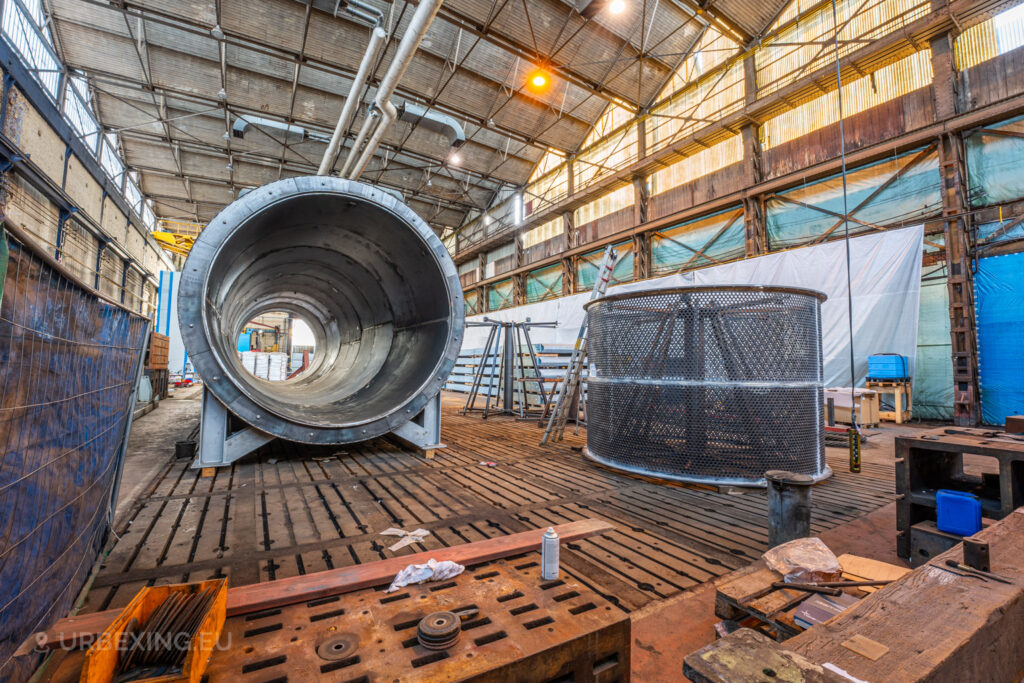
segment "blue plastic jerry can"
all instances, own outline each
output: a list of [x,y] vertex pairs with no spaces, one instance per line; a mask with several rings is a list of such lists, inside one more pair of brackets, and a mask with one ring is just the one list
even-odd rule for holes
[[959,491],[940,489],[936,493],[937,509],[937,527],[940,531],[965,536],[970,536],[981,530],[981,503],[975,495]]

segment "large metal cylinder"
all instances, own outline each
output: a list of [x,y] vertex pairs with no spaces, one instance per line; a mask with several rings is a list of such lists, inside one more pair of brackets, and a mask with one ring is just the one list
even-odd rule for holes
[[[179,317],[186,348],[207,389],[233,413],[257,429],[285,439],[309,443],[336,444],[360,441],[384,434],[411,420],[436,396],[452,368],[461,345],[464,322],[463,298],[456,269],[443,243],[418,215],[390,194],[362,183],[324,176],[285,179],[253,190],[226,208],[202,230],[186,261],[179,292]],[[268,311],[287,311],[305,320],[314,333],[316,348],[310,367],[295,379],[277,383],[259,379],[244,369],[236,351],[239,334],[250,319]]]
[[587,381],[588,430],[586,454],[593,460],[631,472],[677,480],[725,485],[764,486],[767,470],[785,470],[821,479],[831,475],[824,458],[822,346],[820,304],[825,295],[816,291],[784,287],[728,286],[650,290],[608,296],[588,304],[590,374]]

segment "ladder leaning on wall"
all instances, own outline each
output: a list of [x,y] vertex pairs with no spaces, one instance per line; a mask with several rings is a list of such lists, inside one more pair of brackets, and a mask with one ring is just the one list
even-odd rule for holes
[[[587,339],[587,319],[585,315],[563,379],[559,384],[558,394],[540,445],[544,445],[549,441],[558,441],[562,439],[569,414],[575,404],[575,398],[580,389],[580,378],[586,357]],[[603,297],[606,293],[613,269],[619,255],[610,244],[605,251],[589,301]]]

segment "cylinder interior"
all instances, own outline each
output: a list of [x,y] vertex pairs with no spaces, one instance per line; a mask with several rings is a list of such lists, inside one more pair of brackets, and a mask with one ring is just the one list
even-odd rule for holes
[[[282,199],[240,223],[216,253],[207,275],[204,319],[214,355],[236,385],[257,404],[284,419],[313,426],[343,429],[375,420],[401,409],[429,379],[444,354],[449,335],[450,309],[444,274],[421,235],[402,219],[378,205],[350,196],[324,193],[295,195]],[[307,321],[314,335],[317,350],[310,368],[293,380],[273,383],[254,377],[243,368],[236,351],[238,335],[248,320],[268,311],[287,311]]]

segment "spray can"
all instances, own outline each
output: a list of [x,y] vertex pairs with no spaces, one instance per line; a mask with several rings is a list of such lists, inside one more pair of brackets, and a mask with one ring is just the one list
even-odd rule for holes
[[559,575],[559,538],[553,527],[549,527],[549,529],[543,534],[541,551],[542,555],[541,570],[541,576],[543,580],[548,581],[557,579]]

